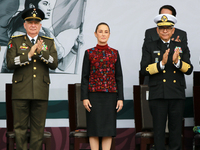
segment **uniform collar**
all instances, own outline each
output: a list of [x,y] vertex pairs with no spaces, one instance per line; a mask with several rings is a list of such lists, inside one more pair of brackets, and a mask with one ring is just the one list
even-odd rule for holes
[[34,39],[36,43],[38,36],[38,35],[33,38],[31,37],[27,34],[27,36],[31,42],[32,39]]

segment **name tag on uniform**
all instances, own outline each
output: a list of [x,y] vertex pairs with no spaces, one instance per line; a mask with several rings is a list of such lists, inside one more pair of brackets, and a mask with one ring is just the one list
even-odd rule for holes
[[159,55],[160,55],[160,51],[158,50],[152,52],[156,54]]

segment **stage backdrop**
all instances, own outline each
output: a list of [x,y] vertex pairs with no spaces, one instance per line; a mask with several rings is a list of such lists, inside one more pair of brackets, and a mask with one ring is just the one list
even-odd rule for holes
[[[81,73],[83,54],[86,49],[93,47],[98,43],[94,35],[95,26],[100,22],[105,22],[110,25],[111,33],[110,38],[108,42],[109,46],[119,50],[122,66],[124,82],[125,105],[122,112],[118,114],[117,128],[134,128],[133,99],[133,85],[139,85],[139,74],[140,62],[142,51],[142,46],[144,37],[144,33],[147,28],[155,27],[156,26],[153,20],[158,13],[159,8],[163,5],[168,4],[172,5],[176,8],[178,21],[175,26],[183,30],[187,31],[188,40],[188,44],[191,51],[191,59],[195,71],[199,70],[199,41],[200,30],[198,26],[200,22],[199,17],[200,12],[199,8],[200,4],[200,0],[194,0],[190,1],[186,0],[170,0],[166,1],[156,0],[73,0],[45,0],[46,3],[42,0],[41,1],[33,0],[34,2],[25,6],[25,0],[0,0],[0,43],[1,47],[0,56],[0,65],[1,69],[0,78],[0,127],[6,127],[5,100],[5,83],[11,83],[12,77],[12,70],[7,70],[5,60],[6,47],[10,36],[20,34],[24,34],[23,25],[20,21],[20,15],[26,7],[38,7],[44,10],[47,19],[42,21],[43,27],[40,33],[42,35],[53,37],[55,40],[59,58],[63,64],[59,64],[59,66],[54,73],[50,74],[51,80],[49,98],[49,103],[46,126],[49,127],[68,127],[68,90],[67,88],[68,84],[79,83],[81,79]],[[193,75],[186,76],[187,85],[186,94],[187,97],[185,118],[186,118],[185,126],[193,126],[192,93]],[[75,45],[75,54],[71,55],[71,48]]]

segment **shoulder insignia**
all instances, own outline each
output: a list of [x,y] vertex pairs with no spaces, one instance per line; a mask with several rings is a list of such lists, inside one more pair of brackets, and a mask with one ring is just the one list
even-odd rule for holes
[[12,40],[10,40],[8,44],[8,45],[12,43]]
[[48,37],[44,36],[42,36],[43,38],[50,39],[52,40],[53,38]]
[[14,38],[23,36],[25,35],[18,35],[14,36],[11,36],[11,38]]
[[56,49],[55,42],[54,43],[54,49],[57,51]]

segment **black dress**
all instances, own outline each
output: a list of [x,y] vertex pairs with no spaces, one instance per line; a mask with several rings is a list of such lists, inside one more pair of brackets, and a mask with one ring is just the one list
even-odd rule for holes
[[[86,109],[87,125],[87,132],[88,136],[96,136],[100,137],[111,136],[113,137],[116,136],[116,123],[117,109],[116,111],[117,100],[124,100],[123,93],[123,81],[122,72],[119,55],[117,51],[117,59],[114,65],[115,75],[114,80],[115,78],[117,88],[117,92],[113,92],[108,90],[108,89],[100,91],[92,91],[90,87],[92,83],[91,84],[91,79],[89,82],[89,78],[91,78],[91,72],[93,72],[92,68],[95,68],[92,66],[91,59],[90,60],[89,57],[88,51],[85,51],[82,70],[81,91],[81,99],[89,99],[92,106],[90,111],[89,113]],[[100,65],[95,69],[96,72],[95,77],[96,85],[100,84],[102,88],[102,86],[104,86],[97,82],[98,78],[102,78],[100,77],[105,75],[102,70],[102,73],[98,73],[98,68],[100,71],[101,65]],[[106,52],[109,48],[106,44],[106,46],[100,46],[98,45],[94,48],[97,52],[97,54],[102,52],[102,50],[105,50],[105,56],[107,55]],[[106,65],[104,65],[109,63],[108,60],[105,59],[102,66],[106,66]],[[108,66],[107,64],[106,71],[110,69],[107,68],[109,65]],[[96,56],[100,58],[100,55]],[[108,84],[107,87],[109,87]],[[110,81],[109,79],[108,82]]]

